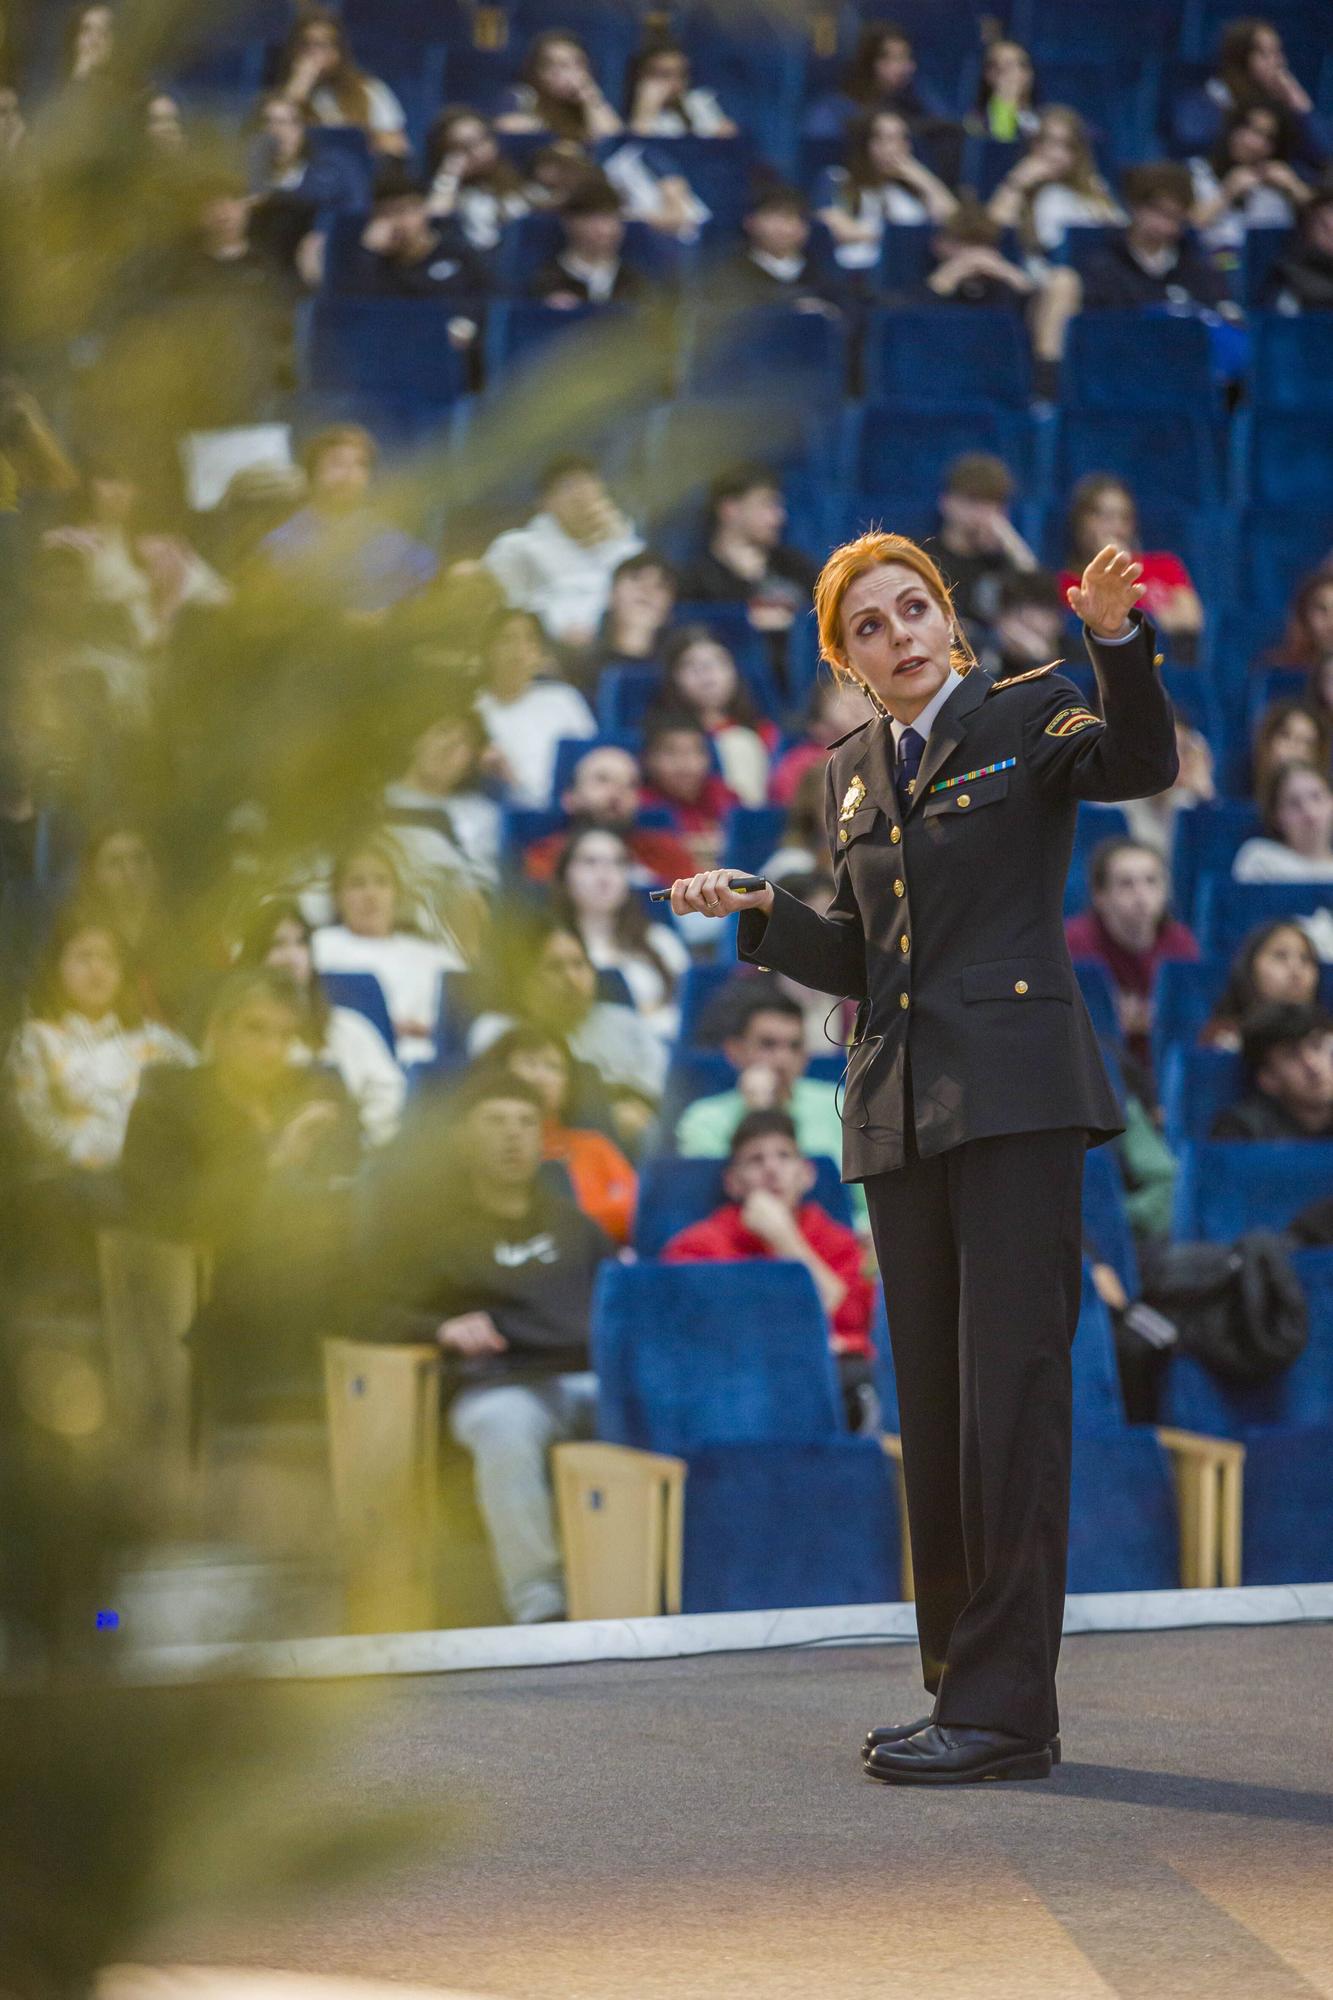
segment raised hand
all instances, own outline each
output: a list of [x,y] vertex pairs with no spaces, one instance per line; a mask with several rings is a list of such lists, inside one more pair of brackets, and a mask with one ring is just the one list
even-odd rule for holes
[[1072,586],[1067,590],[1067,601],[1074,612],[1086,625],[1095,638],[1113,638],[1121,635],[1129,614],[1135,607],[1145,587],[1140,581],[1142,566],[1132,555],[1108,544],[1093,557],[1086,567],[1080,584]]

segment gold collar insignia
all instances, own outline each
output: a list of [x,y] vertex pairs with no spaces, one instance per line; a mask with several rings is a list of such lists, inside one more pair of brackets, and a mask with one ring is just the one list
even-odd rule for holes
[[839,814],[839,820],[848,820],[859,808],[866,798],[866,787],[860,775],[856,774],[852,779],[843,797]]

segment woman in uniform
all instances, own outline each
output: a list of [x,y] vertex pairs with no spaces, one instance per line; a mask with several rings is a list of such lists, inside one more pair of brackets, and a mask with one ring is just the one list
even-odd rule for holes
[[860,1004],[843,1101],[844,1178],[864,1182],[884,1286],[895,1364],[923,1676],[935,1704],[929,1718],[870,1731],[863,1768],[887,1782],[940,1783],[1047,1776],[1059,1750],[1055,1680],[1066,1580],[1071,1440],[1071,1348],[1081,1298],[1081,1185],[1084,1150],[1123,1127],[1065,945],[1061,910],[1079,800],[1117,801],[1161,794],[1177,775],[1175,734],[1151,627],[1135,608],[1141,567],[1127,554],[1105,547],[1068,592],[1099,679],[1100,714],[1050,666],[998,683],[976,665],[956,622],[947,586],[929,555],[909,539],[876,531],[834,551],[814,592],[823,659],[868,694],[878,714],[832,747],[825,805],[837,887],[822,917],[780,889],[737,895],[724,867],[673,884],[672,909],[721,916],[740,910],[739,956]]

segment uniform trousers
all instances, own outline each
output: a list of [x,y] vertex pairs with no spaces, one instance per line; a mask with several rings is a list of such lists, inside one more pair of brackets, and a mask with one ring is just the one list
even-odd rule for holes
[[884,1287],[900,1408],[900,1428],[923,1675],[936,1723],[990,1728],[1033,1739],[1049,1738],[1059,1727],[1055,1685],[1066,1586],[1072,1418],[1071,1352],[1081,1299],[1081,1195],[1086,1132],[1067,1128],[975,1139],[864,1182]]

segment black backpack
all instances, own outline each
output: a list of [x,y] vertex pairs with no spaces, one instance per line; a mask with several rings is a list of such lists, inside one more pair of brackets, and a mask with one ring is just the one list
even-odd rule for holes
[[1180,1346],[1223,1378],[1240,1383],[1258,1382],[1282,1371],[1304,1350],[1308,1334],[1308,1306],[1283,1237],[1260,1229],[1240,1236],[1233,1244],[1189,1243],[1161,1245],[1145,1257],[1143,1298],[1176,1324]]

